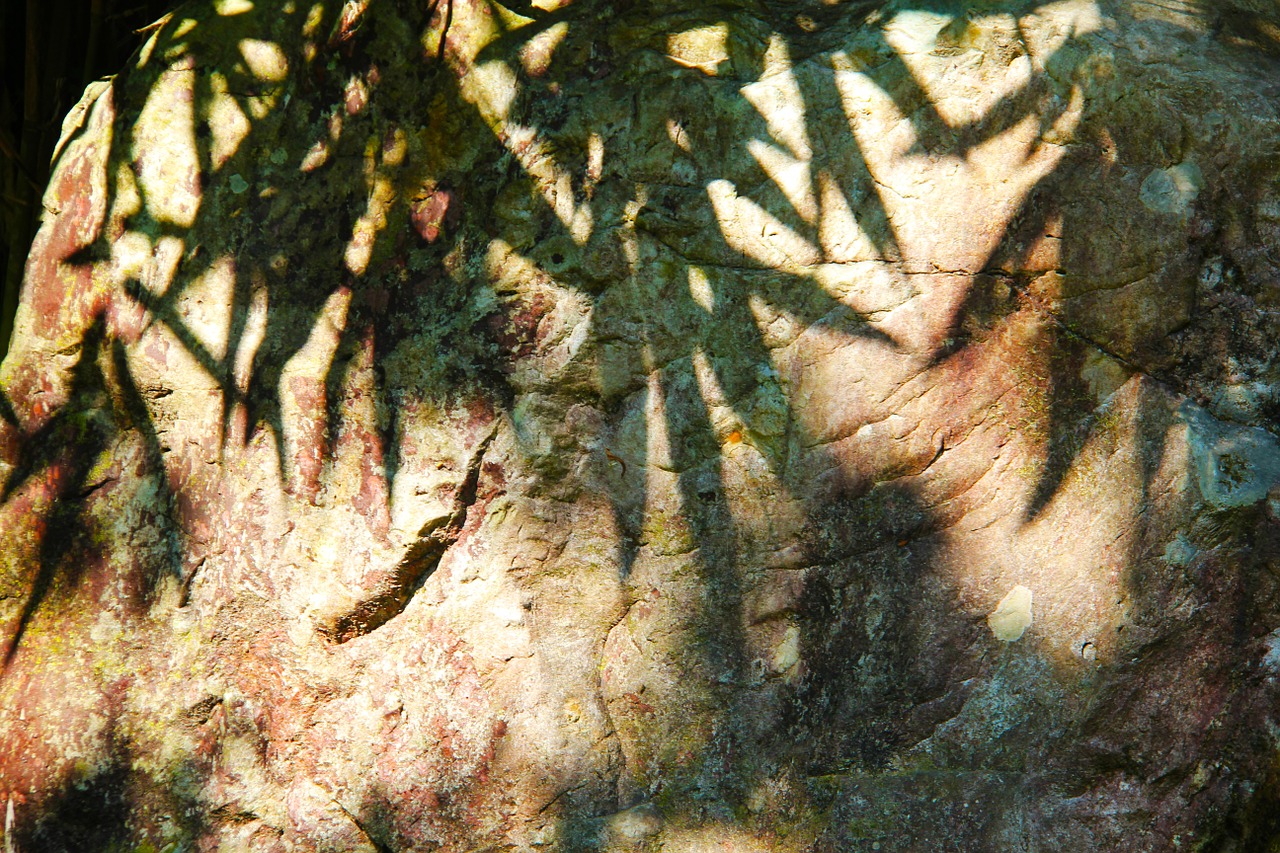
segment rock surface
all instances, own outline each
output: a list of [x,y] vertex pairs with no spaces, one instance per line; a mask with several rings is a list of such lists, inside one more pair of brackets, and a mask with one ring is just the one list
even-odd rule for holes
[[1280,830],[1280,47],[1273,9],[1138,0],[634,3],[469,0],[216,1],[179,8],[120,77],[92,87],[67,121],[0,383],[0,786],[15,851],[373,851],[426,850],[1049,851],[1272,850]]

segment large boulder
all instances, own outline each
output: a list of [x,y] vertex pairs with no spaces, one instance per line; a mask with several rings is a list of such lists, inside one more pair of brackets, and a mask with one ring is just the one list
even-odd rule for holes
[[418,0],[211,0],[177,9],[118,78],[93,86],[66,122],[0,385],[0,783],[6,844],[19,851],[800,850],[1273,850],[1280,828],[1280,17],[1272,7],[1127,0],[974,2]]

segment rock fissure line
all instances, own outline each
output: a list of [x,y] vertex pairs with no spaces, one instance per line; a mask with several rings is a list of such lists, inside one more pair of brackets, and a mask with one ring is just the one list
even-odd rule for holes
[[412,598],[439,565],[444,556],[460,536],[466,522],[468,513],[477,502],[477,494],[484,456],[498,431],[496,423],[477,446],[467,466],[466,473],[454,497],[450,514],[444,518],[432,520],[421,529],[415,541],[392,569],[390,581],[373,596],[361,602],[336,619],[331,626],[321,630],[337,643],[343,643],[372,632],[403,612]]
[[351,822],[377,852],[378,853],[395,853],[391,848],[375,839],[360,819],[343,805],[337,798],[331,800],[338,808]]

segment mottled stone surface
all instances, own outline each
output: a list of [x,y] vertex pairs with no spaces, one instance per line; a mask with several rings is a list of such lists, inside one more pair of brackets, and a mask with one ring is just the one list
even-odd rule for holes
[[637,3],[463,0],[217,0],[178,9],[118,78],[92,87],[66,124],[0,385],[0,785],[7,843],[19,851],[942,851],[1274,851],[1280,825],[1280,40],[1272,7],[1130,0]]

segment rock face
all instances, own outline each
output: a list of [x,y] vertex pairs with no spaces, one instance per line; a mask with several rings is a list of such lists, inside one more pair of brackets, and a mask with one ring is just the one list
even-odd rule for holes
[[217,0],[178,9],[119,78],[92,87],[67,122],[0,384],[0,795],[12,850],[355,851],[445,850],[1032,851],[1275,850],[1280,820],[1280,42],[1269,10],[1131,0],[635,3],[465,0]]

